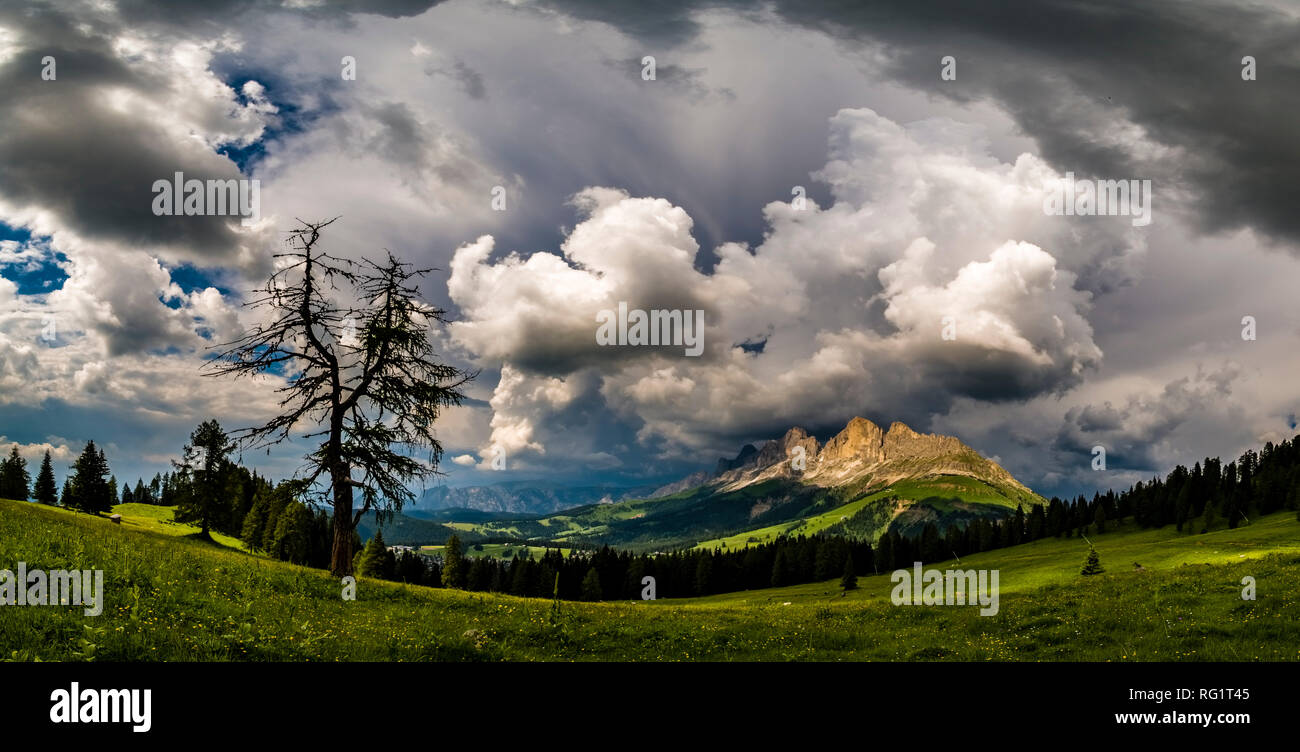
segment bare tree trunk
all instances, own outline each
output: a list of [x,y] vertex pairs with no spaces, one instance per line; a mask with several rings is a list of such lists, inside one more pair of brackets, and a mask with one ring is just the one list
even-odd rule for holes
[[331,572],[334,576],[341,577],[353,574],[352,562],[354,554],[353,547],[353,489],[350,483],[350,473],[346,470],[333,477],[334,505],[332,529],[333,535],[331,554]]

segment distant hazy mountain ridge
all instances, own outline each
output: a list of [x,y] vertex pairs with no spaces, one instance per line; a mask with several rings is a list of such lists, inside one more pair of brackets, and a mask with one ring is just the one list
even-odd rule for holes
[[449,487],[441,486],[428,489],[423,493],[415,507],[416,511],[431,511],[449,509],[468,509],[481,511],[532,514],[546,514],[570,508],[606,501],[618,501],[645,495],[651,487],[606,485],[576,486],[572,487],[537,481],[516,481],[486,486]]

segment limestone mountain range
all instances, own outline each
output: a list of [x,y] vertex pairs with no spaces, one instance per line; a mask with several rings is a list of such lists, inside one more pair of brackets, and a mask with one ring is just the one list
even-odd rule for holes
[[841,431],[823,444],[800,427],[792,427],[781,438],[766,442],[760,450],[747,443],[734,459],[720,458],[713,472],[699,472],[656,490],[652,498],[706,485],[718,492],[736,491],[761,482],[777,479],[794,480],[804,485],[833,488],[866,483],[873,487],[885,487],[903,480],[947,476],[964,476],[1033,496],[1033,492],[995,462],[984,457],[956,437],[918,432],[901,422],[893,422],[887,430],[862,417],[853,417]]

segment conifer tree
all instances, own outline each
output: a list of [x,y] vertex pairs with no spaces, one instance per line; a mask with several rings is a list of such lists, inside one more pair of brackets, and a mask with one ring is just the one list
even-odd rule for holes
[[[291,500],[284,508],[278,517],[274,533],[274,551],[281,560],[304,565],[308,560],[310,549],[311,515],[302,503]],[[383,552],[387,553],[386,547]]]
[[421,300],[420,280],[432,271],[407,264],[389,253],[384,261],[353,261],[326,253],[318,245],[322,233],[334,220],[305,224],[289,234],[289,250],[276,256],[276,271],[246,304],[269,315],[225,346],[208,364],[214,374],[248,378],[286,370],[296,374],[279,389],[281,412],[263,424],[235,432],[245,449],[283,443],[299,430],[316,445],[307,455],[303,476],[333,509],[332,574],[342,577],[352,572],[354,530],[369,511],[383,520],[414,500],[410,485],[437,476],[443,448],[434,425],[445,409],[460,404],[464,396],[460,390],[474,376],[440,360],[434,349],[436,329],[447,322],[444,311]]
[[781,548],[777,553],[774,561],[771,578],[771,583],[773,587],[780,587],[789,583],[790,579],[790,568],[785,548]]
[[707,595],[713,592],[713,556],[707,552],[700,555],[695,572],[695,587],[697,595]]
[[599,601],[602,597],[602,592],[599,574],[594,566],[589,568],[581,584],[582,598],[586,601]]
[[483,556],[470,558],[468,569],[466,589],[474,591],[483,591],[488,589],[490,585],[491,575],[490,569],[491,561],[489,557]]
[[1090,546],[1090,551],[1084,565],[1081,570],[1081,575],[1093,575],[1103,573],[1104,569],[1100,563],[1099,556],[1094,547]]
[[48,449],[44,455],[33,492],[34,499],[42,504],[53,505],[58,504],[58,491],[55,480],[52,465],[52,458]]
[[1206,503],[1204,513],[1203,524],[1201,532],[1205,533],[1212,529],[1217,521],[1217,518],[1214,499],[1212,498]]
[[110,494],[108,480],[109,470],[104,453],[92,441],[88,441],[87,445],[74,464],[70,485],[65,484],[65,490],[71,489],[71,500],[65,499],[63,505],[92,514],[110,511],[114,500]]
[[0,466],[0,498],[6,498],[18,500],[27,500],[29,496],[30,477],[25,459],[21,457],[18,451],[18,445],[14,444],[11,449],[10,455]]
[[190,436],[190,442],[184,446],[181,461],[175,463],[178,475],[185,482],[186,491],[180,499],[175,517],[178,522],[198,522],[201,527],[200,537],[211,540],[210,531],[214,528],[222,529],[226,520],[230,500],[227,496],[227,481],[231,464],[227,457],[235,446],[216,420],[208,420],[199,425]]
[[242,524],[240,538],[251,549],[261,549],[265,528],[267,511],[269,504],[268,500],[269,492],[259,488],[254,500],[253,505],[245,516]]
[[442,579],[444,587],[453,588],[463,588],[467,579],[467,575],[460,538],[453,533],[448,539],[443,552]]
[[376,530],[375,534],[366,545],[360,558],[358,575],[383,579],[392,579],[395,563],[395,557],[387,548],[382,535],[382,530]]
[[852,554],[850,553],[847,557],[843,574],[841,581],[841,588],[845,591],[853,590],[857,588],[858,584]]

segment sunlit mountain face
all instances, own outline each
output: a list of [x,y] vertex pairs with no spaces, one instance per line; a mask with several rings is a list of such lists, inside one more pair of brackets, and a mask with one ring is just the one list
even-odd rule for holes
[[[204,367],[220,346],[265,321],[254,303],[298,222],[332,219],[320,247],[339,259],[396,257],[431,269],[418,293],[448,317],[432,334],[439,359],[475,373],[463,403],[436,416],[443,476],[411,491],[433,508],[478,497],[486,510],[552,512],[567,505],[637,497],[693,476],[713,483],[740,447],[812,442],[814,460],[853,418],[951,438],[1036,498],[1121,488],[1211,455],[1228,457],[1295,434],[1300,325],[1292,303],[1300,266],[1297,8],[1289,2],[890,2],[665,3],[649,15],[640,3],[533,2],[192,3],[127,1],[0,5],[0,450],[14,445],[33,469],[49,451],[59,482],[91,439],[123,482],[167,471],[198,424],[213,418],[229,430],[264,423],[278,412],[279,388],[299,377],[289,363],[252,380],[223,379]],[[275,480],[293,476],[318,440],[301,424],[284,443],[234,457]]]

